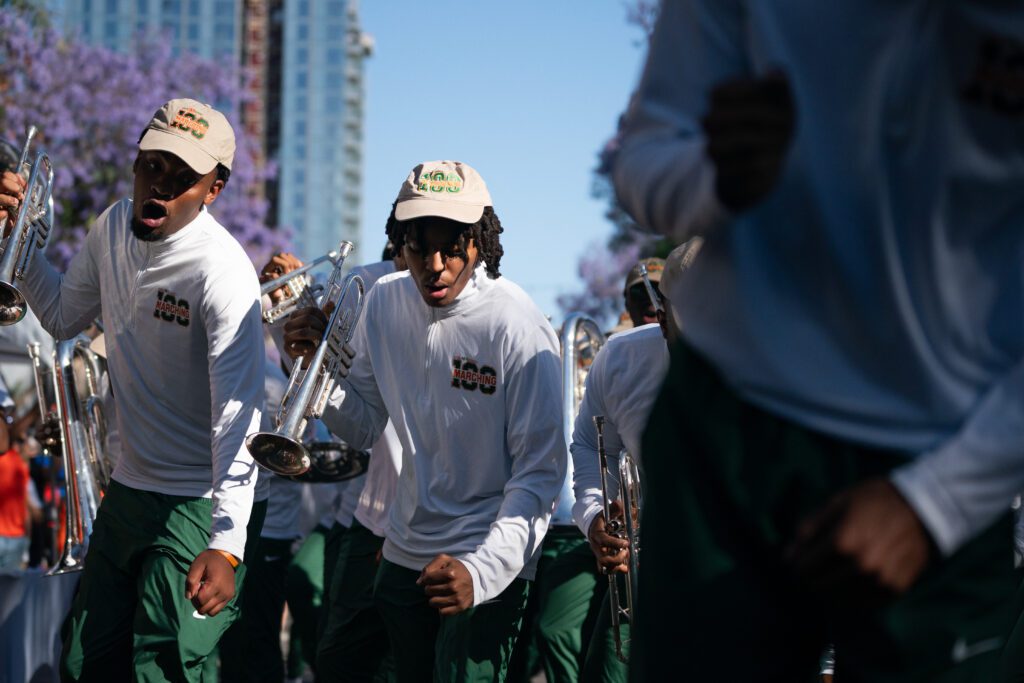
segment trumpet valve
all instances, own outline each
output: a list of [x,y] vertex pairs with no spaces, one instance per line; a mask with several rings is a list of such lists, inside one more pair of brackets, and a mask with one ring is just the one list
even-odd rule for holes
[[59,419],[55,412],[51,412],[40,424],[36,434],[37,439],[41,446],[49,450],[59,447],[61,443],[61,439]]

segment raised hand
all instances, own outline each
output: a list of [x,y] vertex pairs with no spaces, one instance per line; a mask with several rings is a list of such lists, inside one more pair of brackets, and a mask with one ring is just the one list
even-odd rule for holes
[[[268,282],[287,274],[303,266],[302,261],[290,253],[278,253],[273,255],[269,261],[265,264],[261,270],[259,279],[261,284]],[[285,285],[274,290],[269,293],[270,298],[275,305],[286,297]]]
[[719,84],[710,92],[708,112],[701,121],[707,140],[706,152],[716,167],[716,194],[725,207],[738,212],[750,208],[764,198],[774,187],[779,177],[795,130],[796,112],[790,85],[784,74],[777,72],[764,77],[736,79]]

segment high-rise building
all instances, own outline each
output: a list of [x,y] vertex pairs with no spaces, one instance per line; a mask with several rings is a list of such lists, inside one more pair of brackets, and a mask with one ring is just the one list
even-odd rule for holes
[[[363,118],[363,61],[372,51],[372,39],[359,28],[357,0],[92,0],[51,0],[61,7],[60,25],[78,32],[84,40],[120,50],[140,34],[150,33],[172,41],[174,49],[244,65],[250,74],[249,86],[257,101],[241,112],[246,132],[264,141],[264,158],[277,164],[278,178],[267,190],[277,224],[292,229],[296,254],[309,260],[336,247],[341,238],[360,244]],[[357,253],[359,261],[376,260],[376,255]]]
[[192,53],[208,59],[229,59],[237,63],[240,54],[242,17],[240,0],[63,0],[63,23],[66,27],[74,29],[87,41],[116,50],[122,49],[141,34],[149,34],[171,42],[175,49]]
[[267,111],[269,107],[268,72],[268,48],[270,43],[268,18],[269,20],[269,0],[243,0],[243,25],[241,55],[241,62],[248,75],[247,88],[251,97],[243,104],[242,121],[246,134],[262,142],[255,163],[262,164],[266,162],[267,154]]
[[[278,163],[277,223],[294,229],[296,253],[308,259],[334,248],[342,238],[360,244],[363,107],[363,61],[372,51],[372,40],[359,29],[357,0],[296,0],[285,2],[272,0],[269,36],[280,34],[280,109],[267,115],[267,122],[276,122],[277,144],[269,150]],[[357,250],[353,256],[362,261],[378,259]]]

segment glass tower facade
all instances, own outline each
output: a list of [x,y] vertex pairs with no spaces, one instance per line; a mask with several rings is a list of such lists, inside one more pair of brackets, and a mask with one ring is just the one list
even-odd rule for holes
[[[369,38],[359,30],[357,3],[353,0],[295,0],[283,3],[277,13],[282,23],[281,90],[277,146],[269,152],[277,159],[279,174],[277,212],[278,224],[294,229],[296,252],[302,259],[309,260],[334,248],[342,238],[360,245],[363,90],[363,60],[373,49]],[[378,260],[376,256],[360,253],[357,249],[352,258],[362,262]]]
[[[90,42],[117,50],[144,33],[173,43],[174,49],[212,59],[243,63],[255,75],[250,86],[264,105],[260,111],[242,112],[248,133],[262,137],[266,159],[277,163],[278,179],[267,188],[278,225],[293,230],[295,253],[307,261],[336,247],[342,238],[360,245],[363,117],[363,61],[372,51],[372,40],[359,29],[357,0],[51,0],[60,24]],[[377,257],[356,250],[352,262],[377,261]]]
[[77,31],[86,41],[117,50],[128,44],[140,34],[150,34],[156,39],[170,40],[176,50],[193,53],[208,59],[228,59],[237,62],[240,53],[241,39],[242,6],[240,0],[63,0],[64,26]]

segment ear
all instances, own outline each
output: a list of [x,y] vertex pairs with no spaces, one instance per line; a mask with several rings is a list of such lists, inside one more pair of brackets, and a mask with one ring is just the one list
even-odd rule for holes
[[394,255],[393,259],[397,273],[408,269],[407,262],[404,252],[404,245],[403,249]]
[[482,257],[480,253],[479,246],[471,234],[466,237],[465,244],[465,248],[467,252],[472,249],[474,252],[473,264],[474,269],[479,263]]
[[204,199],[204,205],[209,205],[213,203],[223,189],[226,184],[220,179],[215,179],[211,185]]

